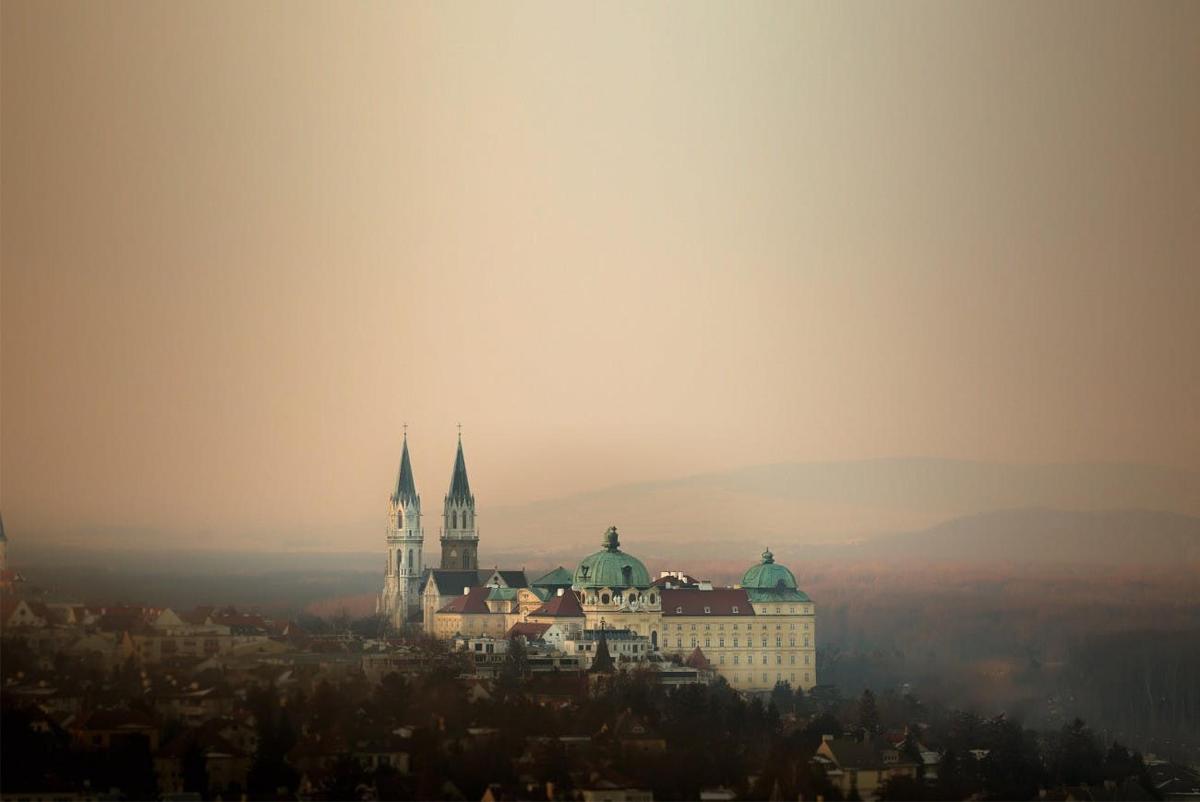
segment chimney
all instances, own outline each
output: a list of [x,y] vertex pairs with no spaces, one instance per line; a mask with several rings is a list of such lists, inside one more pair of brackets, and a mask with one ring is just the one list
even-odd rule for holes
[[469,595],[471,588],[468,586],[464,586],[463,591],[463,595],[465,596]]
[[557,591],[557,596],[563,596],[564,594],[564,589],[560,587]]

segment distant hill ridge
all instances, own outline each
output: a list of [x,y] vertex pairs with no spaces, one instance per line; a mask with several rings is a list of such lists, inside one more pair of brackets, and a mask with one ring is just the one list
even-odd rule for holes
[[1200,518],[1176,513],[1146,510],[1075,511],[1027,508],[989,512],[953,519],[917,532],[870,538],[852,545],[833,545],[816,549],[827,556],[862,557],[869,556],[900,561],[1114,564],[1200,564]]

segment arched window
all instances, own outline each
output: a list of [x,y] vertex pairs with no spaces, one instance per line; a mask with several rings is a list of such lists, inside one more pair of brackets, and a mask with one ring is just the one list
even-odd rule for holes
[[451,518],[451,528],[458,528],[457,519],[457,513],[452,511]]
[[413,550],[409,548],[408,555],[408,563],[411,568],[413,565]]
[[402,562],[402,554],[398,551],[396,554],[396,566],[398,572],[401,568]]
[[468,528],[470,524],[469,523],[469,515],[467,511],[464,511],[462,518],[462,528]]
[[465,552],[464,553],[462,558],[463,562],[463,568],[466,569],[470,568],[470,557],[469,553]]

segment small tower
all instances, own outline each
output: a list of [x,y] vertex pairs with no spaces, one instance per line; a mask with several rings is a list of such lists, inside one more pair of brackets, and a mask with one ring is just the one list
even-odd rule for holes
[[445,498],[443,521],[441,533],[441,569],[478,569],[478,536],[475,517],[475,500],[470,490],[464,458],[460,430],[456,457],[449,490]]
[[377,605],[377,612],[385,616],[393,627],[401,627],[410,614],[419,607],[422,566],[423,535],[420,498],[416,491],[405,432],[400,466],[394,489],[389,499],[386,535],[388,561],[383,591]]

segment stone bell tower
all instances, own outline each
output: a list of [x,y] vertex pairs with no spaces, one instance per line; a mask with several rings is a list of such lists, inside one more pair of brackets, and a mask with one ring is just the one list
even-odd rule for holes
[[394,489],[389,499],[386,535],[388,561],[383,590],[377,604],[377,612],[386,617],[391,626],[398,628],[404,624],[410,614],[419,609],[422,566],[423,535],[420,498],[416,491],[405,432],[400,466]]
[[455,462],[449,490],[444,502],[444,511],[441,535],[441,569],[478,569],[478,534],[475,515],[475,500],[470,490],[465,464],[460,431]]

